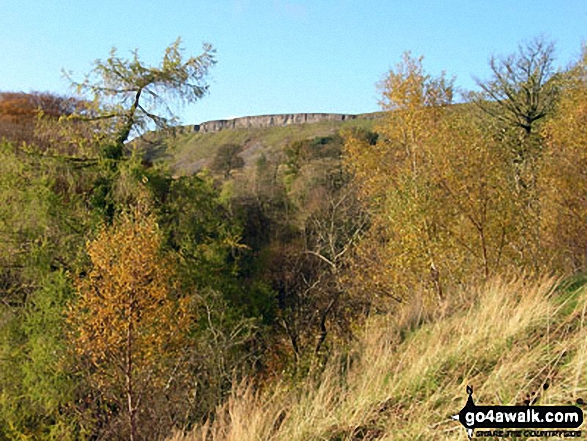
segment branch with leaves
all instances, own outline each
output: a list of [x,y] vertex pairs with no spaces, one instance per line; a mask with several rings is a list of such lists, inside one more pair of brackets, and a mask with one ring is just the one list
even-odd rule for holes
[[91,103],[94,111],[90,116],[86,114],[74,114],[71,118],[85,121],[102,122],[108,121],[106,127],[111,138],[111,142],[120,147],[132,136],[139,135],[150,127],[165,128],[177,122],[169,104],[171,100],[184,104],[194,103],[205,95],[209,87],[205,81],[210,68],[216,63],[214,50],[210,44],[203,44],[203,52],[197,56],[185,57],[180,37],[166,49],[161,62],[158,66],[149,66],[140,59],[136,49],[130,58],[121,57],[115,47],[111,50],[110,57],[105,60],[96,60],[92,71],[80,82],[73,80],[70,73],[64,73],[78,94]]

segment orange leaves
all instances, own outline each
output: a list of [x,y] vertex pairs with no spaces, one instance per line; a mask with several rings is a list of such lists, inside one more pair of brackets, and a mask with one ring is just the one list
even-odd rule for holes
[[29,93],[4,92],[0,94],[0,138],[5,137],[10,141],[18,142],[37,143],[37,144],[42,142],[35,133],[35,128],[37,121],[37,116],[40,111],[50,119],[54,120],[62,116],[71,114],[79,102],[71,98],[67,98],[45,93],[34,92]]
[[[76,352],[90,360],[96,372],[99,385],[112,378],[120,380],[125,366],[132,360],[132,374],[141,380],[161,369],[160,362],[163,353],[168,357],[178,350],[189,325],[186,300],[177,303],[173,298],[173,285],[171,268],[160,252],[161,236],[153,216],[136,212],[131,215],[123,215],[112,227],[103,229],[94,240],[88,243],[87,248],[93,267],[86,278],[78,280],[77,285],[80,296],[69,312],[69,319],[75,330],[73,342]],[[159,375],[150,380],[156,383],[163,380]]]
[[170,263],[161,252],[161,234],[154,218],[139,205],[132,212],[123,214],[109,227],[103,228],[96,238],[87,244],[87,251],[92,263],[88,276],[77,281],[79,297],[69,310],[68,319],[72,329],[72,346],[89,378],[90,384],[127,413],[129,439],[135,440],[141,431],[141,421],[150,403],[165,396],[166,387],[173,381],[174,373],[184,361],[183,354],[190,324],[189,302],[186,298],[177,300]]

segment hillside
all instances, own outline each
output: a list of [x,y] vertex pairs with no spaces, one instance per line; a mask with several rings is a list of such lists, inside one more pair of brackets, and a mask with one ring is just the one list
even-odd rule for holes
[[327,440],[331,441],[370,440],[466,440],[465,429],[450,417],[459,412],[466,402],[466,385],[473,386],[475,403],[486,405],[577,405],[583,408],[587,392],[585,365],[587,353],[587,291],[581,287],[584,281],[577,279],[563,283],[547,280],[536,282],[497,279],[484,286],[466,288],[450,297],[454,300],[439,309],[430,310],[417,301],[405,306],[399,314],[375,316],[368,322],[350,354],[331,359],[321,377],[291,391],[279,383],[272,384],[262,393],[255,394],[245,383],[235,391],[214,420],[195,429],[191,434],[171,437],[173,441],[219,440],[228,441],[279,440],[288,441]]
[[178,129],[173,133],[150,133],[144,136],[141,141],[146,148],[148,158],[156,162],[165,162],[169,165],[174,174],[179,175],[191,174],[210,166],[214,157],[221,145],[239,145],[241,149],[238,154],[243,159],[245,168],[254,164],[263,154],[269,161],[276,160],[283,152],[283,148],[290,143],[307,139],[331,136],[346,128],[359,127],[371,130],[380,114],[357,115],[354,119],[336,120],[327,120],[309,123],[299,123],[269,126],[265,127],[233,128],[214,131],[198,132],[191,126],[185,126]]

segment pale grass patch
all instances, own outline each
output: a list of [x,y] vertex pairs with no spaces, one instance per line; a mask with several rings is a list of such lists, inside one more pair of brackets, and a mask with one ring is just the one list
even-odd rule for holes
[[555,280],[546,279],[538,283],[520,279],[510,281],[499,279],[482,287],[455,294],[453,303],[445,304],[439,312],[422,303],[414,302],[392,316],[373,317],[368,322],[355,352],[356,360],[346,371],[341,369],[341,359],[329,363],[319,383],[288,391],[280,384],[261,394],[254,394],[250,387],[240,386],[220,410],[214,422],[197,428],[188,436],[175,435],[173,441],[242,440],[331,440],[376,439],[394,440],[463,439],[464,430],[449,417],[460,410],[466,401],[465,385],[473,385],[475,401],[480,404],[521,404],[528,395],[540,404],[573,404],[578,397],[587,398],[585,364],[587,355],[586,302],[585,290],[581,291],[575,307],[563,314],[564,305],[556,301]]
[[272,391],[263,395],[254,392],[251,385],[243,382],[235,388],[226,403],[217,409],[215,419],[195,428],[188,436],[177,432],[169,441],[201,441],[214,440],[237,441],[270,440],[273,432],[279,429],[286,401],[281,390],[277,385]]

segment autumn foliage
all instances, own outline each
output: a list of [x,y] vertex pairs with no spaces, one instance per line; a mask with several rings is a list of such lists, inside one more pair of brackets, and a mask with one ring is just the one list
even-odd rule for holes
[[[177,177],[171,170],[180,138],[163,139],[160,152],[140,150],[143,131],[173,123],[166,100],[196,101],[207,92],[206,75],[215,62],[214,50],[206,45],[202,56],[184,58],[179,39],[166,49],[160,66],[145,66],[135,51],[129,60],[112,51],[83,81],[73,84],[82,95],[77,101],[46,94],[0,93],[0,136],[10,142],[0,142],[0,324],[0,439],[159,439],[200,426],[206,439],[223,424],[252,427],[246,405],[236,413],[222,404],[245,378],[246,394],[261,400],[274,378],[286,395],[308,380],[308,389],[322,390],[321,380],[337,385],[319,412],[341,403],[350,385],[345,376],[361,371],[352,349],[366,323],[396,323],[390,332],[374,332],[369,338],[378,355],[370,358],[382,380],[358,387],[360,403],[376,402],[376,406],[352,415],[398,416],[391,399],[374,391],[400,385],[402,414],[421,395],[435,397],[438,381],[407,364],[409,388],[390,381],[389,369],[378,364],[383,352],[395,359],[398,346],[422,353],[407,336],[424,322],[451,313],[474,331],[476,324],[468,323],[471,286],[486,286],[492,280],[518,276],[521,288],[544,274],[575,275],[587,272],[587,54],[565,71],[553,69],[553,46],[540,40],[490,63],[492,78],[480,83],[481,93],[459,95],[452,77],[426,72],[423,58],[406,53],[380,83],[381,117],[302,127],[272,128],[265,134],[276,143],[265,145],[255,137],[262,131],[182,136],[200,148],[181,153],[213,169]],[[521,301],[528,328],[521,329],[520,342],[535,328],[532,309],[538,302],[550,311],[576,308],[570,296],[560,308],[544,301],[551,289],[534,293],[512,292],[509,300],[512,312]],[[329,439],[370,437],[371,416],[364,432],[359,426],[332,431],[331,420],[320,433]],[[474,301],[480,318],[500,313],[503,303],[497,291]],[[262,421],[270,438],[297,417],[280,407],[274,418]],[[574,333],[566,319],[559,329],[566,338]],[[506,341],[498,354],[513,350],[512,342]],[[447,335],[458,335],[453,320]],[[453,360],[438,364],[444,373]],[[445,340],[431,349],[443,352]],[[454,348],[462,351],[462,338]]]
[[138,439],[138,422],[142,420],[145,403],[152,402],[154,395],[161,394],[168,382],[173,381],[173,371],[181,361],[182,346],[190,324],[186,298],[176,298],[177,293],[173,292],[172,270],[169,263],[161,253],[161,234],[152,215],[137,210],[121,216],[113,226],[103,229],[87,247],[92,266],[87,275],[77,281],[79,299],[72,306],[68,314],[73,334],[73,347],[91,372],[91,379],[106,401],[112,401],[125,408],[128,418],[129,439]]
[[587,216],[587,48],[585,48],[581,59],[569,73],[566,84],[562,91],[557,111],[554,116],[545,126],[543,132],[546,139],[547,148],[544,161],[544,178],[542,190],[546,196],[548,203],[544,204],[543,226],[545,230],[546,240],[552,251],[556,253],[562,264],[570,265],[575,271],[585,270],[587,263],[587,226],[585,222]]
[[38,143],[42,141],[35,132],[37,120],[40,112],[47,118],[55,120],[62,116],[66,116],[72,114],[75,109],[79,104],[79,101],[73,98],[64,97],[48,93],[33,92],[29,93],[15,92],[2,92],[0,95],[0,139],[4,138],[17,144],[22,142],[31,143]]
[[[389,305],[390,298],[400,302],[413,295],[442,299],[447,288],[513,271],[536,274],[553,267],[566,272],[584,268],[584,219],[585,214],[584,167],[584,109],[585,77],[583,63],[569,72],[557,112],[551,102],[531,119],[534,132],[517,120],[533,109],[535,98],[529,99],[528,110],[519,106],[517,101],[525,97],[526,90],[551,101],[558,97],[560,74],[552,73],[552,46],[533,41],[529,48],[505,59],[503,69],[493,65],[497,79],[487,87],[503,101],[482,103],[479,107],[449,106],[454,93],[452,84],[444,74],[434,77],[424,71],[421,58],[414,58],[408,53],[381,83],[383,107],[389,111],[371,139],[360,132],[347,132],[345,147],[345,163],[358,182],[361,198],[372,214],[372,227],[355,251],[353,276],[359,291],[380,304]],[[524,113],[512,116],[513,109]]]

